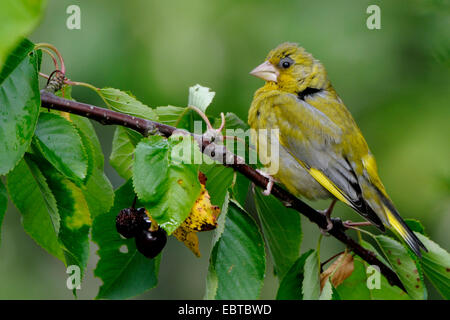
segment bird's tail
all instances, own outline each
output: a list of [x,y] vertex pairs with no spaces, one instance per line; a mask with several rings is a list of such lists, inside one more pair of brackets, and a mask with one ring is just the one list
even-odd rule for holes
[[388,221],[392,227],[403,239],[413,251],[417,256],[421,257],[420,247],[427,252],[429,252],[425,246],[417,237],[395,210],[391,210],[385,207],[385,211],[387,215]]
[[360,185],[361,185],[363,197],[367,204],[382,221],[387,226],[392,228],[406,243],[417,256],[421,258],[421,247],[425,252],[429,252],[425,246],[418,238],[401,217],[392,202],[386,194],[383,186],[379,180],[377,184],[371,182],[363,176],[359,181]]
[[388,224],[396,231],[412,250],[417,256],[421,257],[420,247],[426,252],[429,252],[425,246],[418,238],[401,217],[390,200],[381,192],[378,189],[382,202],[381,204],[385,212]]

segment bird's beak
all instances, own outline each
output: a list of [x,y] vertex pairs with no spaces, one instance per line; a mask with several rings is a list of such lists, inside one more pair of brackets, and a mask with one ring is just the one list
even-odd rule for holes
[[263,80],[277,82],[279,74],[279,72],[269,61],[265,61],[265,62],[261,64],[251,71],[250,74],[256,77],[263,79]]

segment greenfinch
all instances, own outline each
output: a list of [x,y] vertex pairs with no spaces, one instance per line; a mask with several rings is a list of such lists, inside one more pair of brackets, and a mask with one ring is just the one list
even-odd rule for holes
[[[394,229],[417,255],[421,257],[420,248],[427,250],[423,244],[405,223],[391,201],[378,175],[376,162],[358,126],[329,81],[324,66],[301,47],[293,43],[283,43],[269,53],[265,61],[249,73],[266,81],[264,85],[256,91],[249,111],[248,122],[251,128],[256,132],[261,129],[279,129],[277,138],[279,145],[278,170],[272,177],[280,182],[293,194],[311,199],[334,199],[327,214],[329,214],[336,200],[340,200],[355,210],[373,225],[384,231],[386,226]],[[268,155],[268,143],[261,141],[261,135],[252,135],[260,157]]]

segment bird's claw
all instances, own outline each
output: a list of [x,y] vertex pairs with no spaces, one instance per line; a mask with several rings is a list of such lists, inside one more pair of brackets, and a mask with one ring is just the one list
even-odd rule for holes
[[[327,219],[327,227],[324,229],[319,227],[320,232],[325,236],[329,236],[329,232],[334,226],[332,221],[328,216]],[[321,211],[319,211],[324,214],[326,213]]]
[[328,231],[330,230],[324,229],[323,229],[319,227],[319,231],[320,231],[322,235],[326,236],[330,236],[329,232]]
[[288,201],[282,201],[282,202],[284,206],[290,208],[288,207],[292,207],[292,202]]
[[336,199],[333,199],[328,209],[324,210],[320,210],[318,211],[326,217],[327,225],[328,226],[324,229],[320,228],[321,232],[324,234],[329,232],[333,227],[333,223],[331,218],[331,214],[335,205],[336,201]]
[[331,219],[327,221],[327,228],[325,229],[327,232],[331,230],[333,228],[333,224],[331,220]]
[[267,182],[266,189],[261,193],[265,196],[269,196],[271,193],[275,180],[272,176],[268,174],[261,170],[257,169],[256,171],[261,175],[269,180],[268,184]]
[[328,226],[324,229],[320,229],[323,230],[325,232],[326,232],[330,231],[333,227],[333,223],[330,216],[330,212],[328,208],[327,210],[317,210],[326,217],[327,225]]
[[272,179],[269,179],[269,181],[267,185],[265,190],[261,193],[265,196],[269,196],[271,193],[274,182]]

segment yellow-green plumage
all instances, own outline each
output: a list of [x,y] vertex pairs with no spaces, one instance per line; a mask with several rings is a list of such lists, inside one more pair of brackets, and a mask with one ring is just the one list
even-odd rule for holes
[[[303,49],[292,43],[284,43],[270,52],[265,63],[254,70],[252,74],[267,80],[264,86],[256,91],[249,113],[248,123],[254,129],[279,129],[280,155],[278,172],[273,176],[278,180],[293,194],[313,199],[337,198],[350,206],[375,225],[384,230],[383,224],[396,230],[415,252],[420,255],[419,247],[425,248],[403,221],[390,200],[378,175],[375,161],[362,134],[351,115],[329,82],[326,72],[322,64]],[[260,158],[267,154],[267,144],[256,136],[254,138]]]

